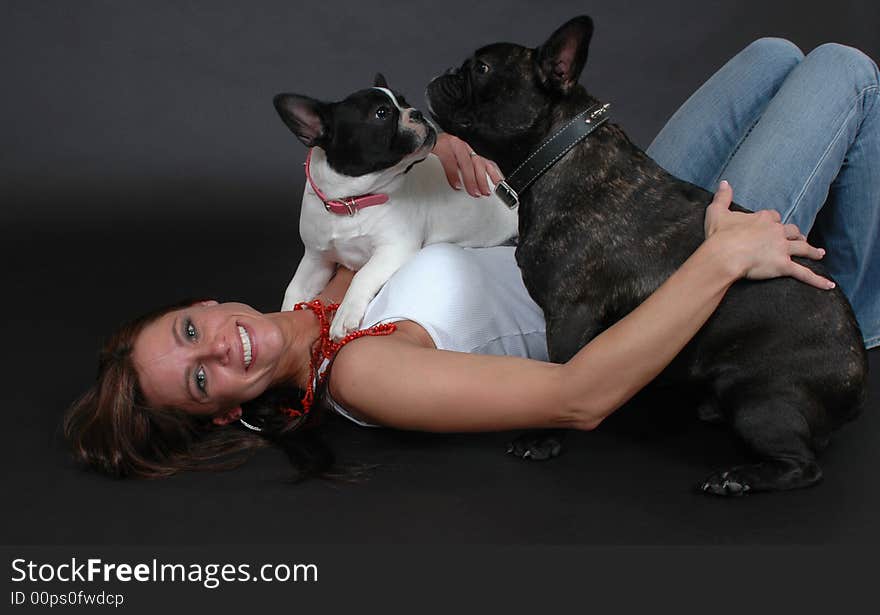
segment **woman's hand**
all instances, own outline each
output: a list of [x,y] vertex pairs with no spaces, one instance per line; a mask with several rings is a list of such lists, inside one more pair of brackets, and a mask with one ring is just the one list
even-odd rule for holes
[[469,194],[475,197],[483,196],[489,196],[491,192],[487,178],[487,174],[495,184],[502,180],[503,176],[495,163],[476,154],[467,143],[460,139],[447,133],[440,133],[432,151],[441,161],[449,183],[455,190],[460,190],[462,179]]
[[726,181],[722,181],[711,204],[707,207],[704,225],[707,240],[711,238],[722,246],[723,253],[729,258],[739,276],[751,279],[765,279],[783,276],[789,276],[821,289],[834,288],[834,283],[792,260],[792,255],[818,260],[824,256],[825,250],[811,246],[795,224],[781,224],[781,216],[775,210],[764,210],[752,213],[730,211],[733,194],[732,189]]

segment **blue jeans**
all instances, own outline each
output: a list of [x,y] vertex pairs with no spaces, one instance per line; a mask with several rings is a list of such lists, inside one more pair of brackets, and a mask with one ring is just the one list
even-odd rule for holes
[[783,39],[767,38],[754,42],[729,61],[680,107],[652,143],[647,153],[672,174],[712,191],[723,178],[732,184],[735,202],[753,210],[775,208],[786,222],[796,223],[814,244],[826,248],[825,266],[852,303],[867,348],[880,345],[880,99],[877,64],[856,49],[836,44],[824,44],[805,56],[795,45]]

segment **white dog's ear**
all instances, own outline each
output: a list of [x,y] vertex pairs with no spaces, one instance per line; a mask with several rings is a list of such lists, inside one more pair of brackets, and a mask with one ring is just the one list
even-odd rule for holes
[[376,73],[374,79],[374,87],[380,87],[388,89],[389,87],[386,79],[382,73]]
[[329,139],[329,125],[330,105],[309,97],[295,94],[279,94],[274,97],[273,102],[275,107],[281,118],[294,134],[308,147],[321,145]]
[[593,32],[593,20],[587,16],[580,16],[570,20],[557,29],[543,45],[535,50],[538,76],[545,87],[564,95],[569,93],[576,84],[587,60],[589,46]]

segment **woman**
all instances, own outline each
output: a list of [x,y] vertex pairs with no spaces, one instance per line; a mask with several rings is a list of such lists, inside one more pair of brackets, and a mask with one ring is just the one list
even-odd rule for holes
[[[809,229],[829,248],[826,264],[854,305],[868,348],[880,342],[879,260],[876,239],[880,225],[880,112],[877,66],[861,53],[839,45],[823,45],[805,58],[794,45],[779,39],[761,39],[733,58],[682,106],[647,151],[671,172],[698,185],[714,186],[722,176],[738,187],[738,202],[757,210],[770,205],[779,210],[755,215],[730,212],[731,187],[723,181],[706,213],[706,240],[681,268],[632,313],[600,335],[563,366],[547,362],[542,314],[523,288],[510,246],[473,251],[445,245],[429,246],[392,278],[368,308],[363,326],[394,322],[395,330],[376,330],[345,345],[335,355],[332,371],[323,372],[333,352],[313,354],[327,316],[320,308],[264,315],[243,304],[191,301],[144,317],[120,330],[105,346],[96,385],[68,412],[65,428],[78,459],[114,475],[167,476],[180,470],[226,467],[242,461],[241,455],[272,442],[282,445],[303,475],[328,473],[333,459],[313,438],[317,409],[307,413],[311,397],[302,393],[326,375],[322,404],[362,424],[428,431],[469,431],[553,427],[592,429],[659,373],[709,318],[731,284],[743,277],[761,280],[786,274],[823,289],[834,284],[790,260],[795,255],[819,260],[825,251],[810,246],[798,228]],[[443,137],[436,148],[453,185],[460,170],[468,190],[488,193],[484,175],[498,172],[454,137]],[[353,274],[341,268],[318,298],[324,305],[341,301]]]

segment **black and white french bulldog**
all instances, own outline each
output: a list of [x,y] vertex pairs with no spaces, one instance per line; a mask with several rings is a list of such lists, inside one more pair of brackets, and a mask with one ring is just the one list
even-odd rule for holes
[[[725,495],[803,487],[816,483],[823,476],[815,455],[826,446],[833,429],[856,414],[865,393],[866,353],[851,307],[840,290],[822,291],[788,277],[767,281],[741,281],[733,286],[712,318],[658,379],[666,383],[684,384],[705,394],[710,413],[722,418],[754,451],[758,461],[715,473],[699,485],[704,492]],[[634,309],[688,258],[704,239],[703,213],[713,194],[670,175],[631,142],[618,125],[606,122],[571,150],[520,196],[518,260],[526,287],[545,313],[550,360],[564,363],[595,336]],[[598,102],[578,82],[594,27],[590,17],[578,17],[564,24],[539,48],[502,43],[481,47],[460,66],[433,80],[426,89],[430,112],[442,128],[468,142],[480,154],[497,162],[507,175],[559,127]],[[521,455],[542,456],[555,443],[535,436],[518,449]],[[798,261],[825,276],[820,263]]]
[[331,324],[331,337],[336,340],[357,329],[368,305],[385,282],[424,245],[446,241],[468,247],[488,247],[503,243],[516,235],[518,215],[495,196],[478,200],[449,186],[439,159],[430,153],[436,141],[436,129],[397,92],[390,90],[382,75],[377,75],[374,87],[356,92],[339,102],[327,103],[296,94],[277,94],[273,103],[288,128],[310,149],[306,164],[307,179],[302,202],[300,230],[306,251],[285,293],[282,310],[291,310],[296,303],[309,300],[322,290],[334,273],[337,262],[357,272]]

